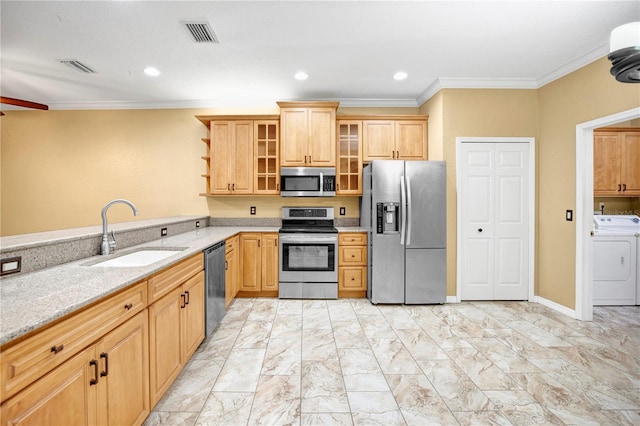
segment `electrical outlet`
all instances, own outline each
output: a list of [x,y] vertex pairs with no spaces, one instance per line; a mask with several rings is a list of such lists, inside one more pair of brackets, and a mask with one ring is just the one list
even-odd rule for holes
[[195,227],[198,228],[200,227],[200,221],[196,221],[195,223]]
[[5,275],[10,274],[17,273],[21,271],[21,255],[16,257],[6,258],[1,260],[0,263],[1,264],[0,275]]
[[161,236],[167,236],[167,228],[161,228]]
[[573,210],[566,210],[566,221],[573,221]]
[[340,215],[343,216],[346,214],[346,208],[344,207],[340,207],[339,212]]
[[251,206],[250,209],[250,213],[251,215],[255,215],[256,213],[256,208],[255,206]]

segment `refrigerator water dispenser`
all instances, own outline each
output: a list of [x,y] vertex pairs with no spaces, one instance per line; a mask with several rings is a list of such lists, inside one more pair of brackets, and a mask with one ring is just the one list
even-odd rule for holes
[[377,203],[376,207],[377,211],[377,234],[388,234],[399,233],[399,203],[388,202],[386,203]]

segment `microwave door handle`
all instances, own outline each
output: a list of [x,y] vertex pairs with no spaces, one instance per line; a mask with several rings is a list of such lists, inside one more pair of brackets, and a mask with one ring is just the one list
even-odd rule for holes
[[400,238],[400,244],[405,246],[405,234],[406,212],[406,202],[405,183],[404,174],[400,178],[400,188],[401,202],[399,207],[401,212],[401,218],[400,229],[401,233]]
[[407,201],[406,215],[407,217],[407,226],[406,245],[409,246],[410,244],[412,228],[412,196],[410,179],[407,175],[406,179]]
[[323,195],[324,181],[324,177],[323,173],[320,173],[320,188],[319,195],[321,196]]

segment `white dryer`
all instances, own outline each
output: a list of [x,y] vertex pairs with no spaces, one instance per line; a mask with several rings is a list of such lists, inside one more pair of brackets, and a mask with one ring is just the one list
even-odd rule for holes
[[593,219],[594,223],[593,278],[593,305],[633,305],[640,304],[640,217],[633,215],[596,215]]

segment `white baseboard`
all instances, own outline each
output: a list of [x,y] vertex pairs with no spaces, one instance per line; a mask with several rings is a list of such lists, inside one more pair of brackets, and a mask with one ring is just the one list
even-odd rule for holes
[[459,303],[457,296],[446,296],[446,303]]
[[552,301],[547,299],[540,296],[535,296],[534,301],[536,303],[538,303],[552,309],[568,316],[572,318],[577,318],[577,314],[575,310],[571,309]]

